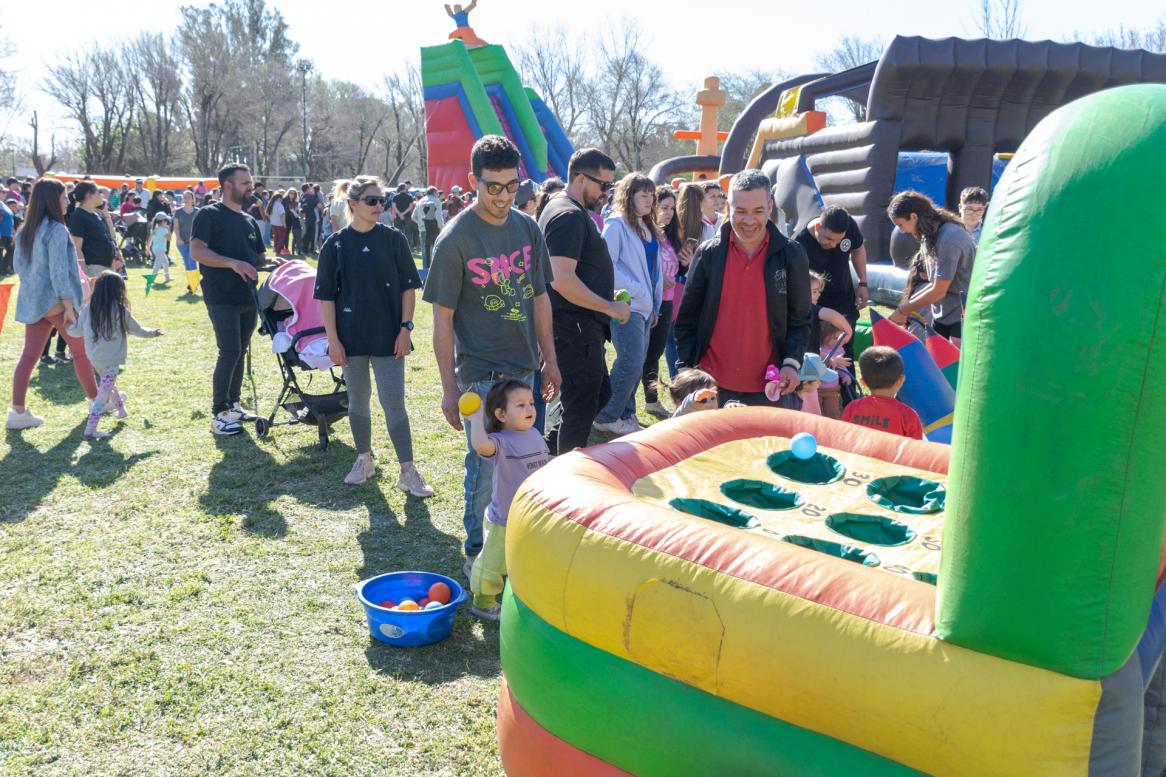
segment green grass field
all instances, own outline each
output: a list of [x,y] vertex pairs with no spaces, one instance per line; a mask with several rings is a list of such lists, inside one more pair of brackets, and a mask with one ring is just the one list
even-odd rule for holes
[[[119,385],[128,395],[129,419],[101,424],[116,434],[108,443],[85,440],[85,399],[69,365],[36,367],[27,404],[46,419],[41,428],[7,433],[0,445],[0,775],[226,775],[501,774],[493,719],[500,676],[497,627],[476,621],[464,607],[449,639],[432,647],[398,650],[370,640],[352,585],[373,574],[402,569],[428,569],[461,578],[462,439],[442,418],[428,306],[420,303],[407,383],[417,463],[438,493],[432,500],[416,500],[394,489],[396,462],[375,401],[374,436],[379,478],[355,489],[341,483],[354,458],[347,421],[340,422],[328,452],[318,453],[314,428],[280,427],[262,442],[251,433],[222,439],[207,431],[214,344],[203,304],[175,283],[144,296],[143,268],[131,269],[130,293],[135,315],[147,326],[163,326],[164,338],[133,341]],[[281,383],[268,337],[254,338],[254,379],[260,409],[269,410]],[[0,379],[7,407],[13,368],[22,347],[23,327],[13,322],[14,295],[0,340]]]

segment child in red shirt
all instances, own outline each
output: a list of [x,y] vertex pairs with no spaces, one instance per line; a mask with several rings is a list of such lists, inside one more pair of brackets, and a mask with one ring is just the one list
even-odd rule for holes
[[849,403],[843,411],[841,420],[915,439],[922,439],[923,433],[921,421],[913,409],[895,398],[905,381],[903,360],[895,349],[883,346],[874,346],[863,351],[859,358],[859,367],[862,382],[871,395]]

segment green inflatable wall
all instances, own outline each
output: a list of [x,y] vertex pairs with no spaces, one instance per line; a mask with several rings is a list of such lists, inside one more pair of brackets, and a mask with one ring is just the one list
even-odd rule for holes
[[994,193],[973,275],[960,365],[942,568],[939,576],[937,629],[941,638],[973,649],[1078,677],[1098,679],[1115,671],[1130,657],[1145,626],[1156,581],[1166,515],[1166,301],[1166,85],[1137,85],[1100,92],[1067,105],[1044,119],[1023,143]]

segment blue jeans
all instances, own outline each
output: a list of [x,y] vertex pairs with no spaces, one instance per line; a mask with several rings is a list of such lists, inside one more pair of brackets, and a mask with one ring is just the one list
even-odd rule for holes
[[595,423],[610,423],[618,420],[634,418],[636,410],[635,394],[640,381],[648,345],[650,321],[642,315],[633,312],[626,324],[612,324],[611,329],[612,343],[616,351],[616,357],[610,374],[611,396],[608,402],[598,413]]
[[670,378],[675,378],[678,371],[676,365],[678,358],[678,349],[675,338],[675,332],[673,327],[669,332],[665,345],[665,360]]
[[178,243],[177,247],[184,263],[184,267],[186,271],[191,271],[197,269],[198,265],[192,258],[189,243]]
[[[463,547],[467,557],[472,557],[481,552],[483,545],[483,520],[492,495],[493,462],[478,455],[470,443],[468,424],[465,424],[466,447],[464,485],[464,505],[463,524],[466,531],[466,539]],[[489,390],[503,375],[478,381],[467,387],[460,387],[464,390],[472,390],[484,400]],[[534,386],[535,372],[506,377],[516,377],[531,386]]]

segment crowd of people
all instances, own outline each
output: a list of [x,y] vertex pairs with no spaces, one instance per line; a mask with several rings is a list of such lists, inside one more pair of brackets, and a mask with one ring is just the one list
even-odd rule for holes
[[[241,164],[225,164],[210,192],[200,185],[174,194],[125,186],[112,192],[85,180],[69,187],[52,178],[8,183],[8,206],[0,208],[0,248],[11,248],[20,281],[15,318],[26,325],[24,349],[14,375],[8,429],[32,428],[42,422],[25,404],[30,373],[54,329],[72,352],[73,367],[91,405],[85,435],[96,438],[102,412],[125,413],[124,395],[116,389],[117,369],[126,359],[126,335],[157,336],[162,331],[141,326],[126,309],[123,252],[112,213],[147,225],[154,271],[168,280],[169,244],[175,242],[188,270],[196,270],[218,354],[211,381],[211,431],[236,435],[253,416],[239,403],[245,356],[258,321],[253,292],[260,271],[294,252],[318,256],[315,289],[332,362],[344,368],[356,459],[344,482],[357,485],[374,477],[370,405],[374,382],[400,470],[397,488],[422,499],[435,493],[416,466],[405,396],[405,359],[411,357],[417,289],[433,311],[433,351],[441,381],[441,411],[450,426],[464,433],[464,549],[476,615],[496,619],[505,563],[503,538],[509,502],[522,479],[549,459],[588,444],[593,431],[615,436],[638,430],[637,395],[642,388],[647,412],[661,417],[734,406],[772,406],[814,412],[913,438],[923,437],[918,415],[894,398],[904,381],[902,360],[894,349],[875,347],[854,355],[851,340],[861,310],[868,305],[866,251],[858,224],[845,209],[832,205],[793,236],[777,228],[769,178],[758,170],[743,170],[726,183],[699,181],[661,187],[637,171],[616,179],[616,163],[599,148],[580,149],[570,158],[566,178],[537,183],[520,178],[520,150],[504,136],[486,136],[473,145],[467,190],[416,189],[407,181],[391,189],[373,176],[269,191]],[[901,192],[891,201],[887,217],[920,243],[902,300],[890,319],[900,324],[918,320],[957,343],[987,193],[969,189],[956,216],[915,192]],[[465,414],[458,400],[469,391],[486,401]],[[826,374],[855,389],[842,395],[824,382]],[[859,398],[853,361],[870,396]],[[422,252],[422,273],[415,264],[414,248]]]

